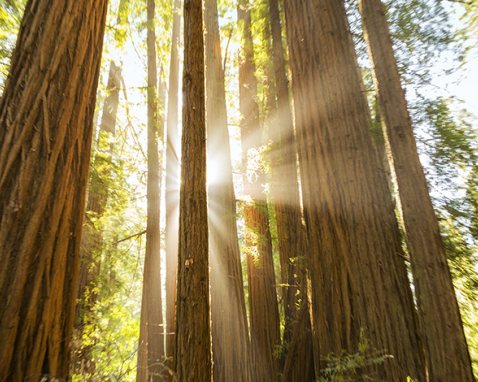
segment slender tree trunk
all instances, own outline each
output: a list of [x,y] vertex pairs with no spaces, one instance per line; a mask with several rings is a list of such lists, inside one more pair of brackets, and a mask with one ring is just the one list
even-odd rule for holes
[[166,188],[165,192],[166,218],[166,326],[166,353],[169,368],[172,370],[174,365],[173,359],[175,352],[175,320],[177,271],[178,227],[179,185],[179,162],[180,150],[178,124],[178,99],[179,77],[179,54],[178,54],[180,38],[181,0],[173,0],[173,20],[171,44],[171,51],[169,81],[167,123],[166,148]]
[[[331,357],[339,357],[344,353],[353,354],[360,350],[366,358],[358,368],[347,370],[349,378],[375,377],[387,381],[404,381],[409,376],[419,380],[423,379],[415,312],[401,247],[399,231],[388,186],[372,142],[370,131],[371,120],[358,69],[352,40],[348,30],[344,4],[335,0],[316,0],[312,5],[302,0],[290,0],[285,3],[288,38],[291,62],[305,217],[311,254],[309,258],[312,300],[311,307],[315,357],[316,377],[330,365],[327,361]],[[374,364],[378,351],[394,356]]]
[[214,364],[214,381],[218,382],[249,381],[250,377],[249,338],[245,306],[242,272],[236,222],[236,202],[233,185],[231,159],[227,121],[226,103],[218,21],[217,0],[205,0],[206,50],[206,98],[208,163],[213,164],[215,175],[219,175],[218,179],[210,183],[208,193],[211,275],[211,299],[212,333]]
[[239,65],[239,89],[241,120],[241,136],[243,155],[243,163],[246,173],[244,177],[244,192],[252,199],[246,201],[244,207],[244,213],[247,229],[246,236],[249,295],[251,335],[251,345],[253,361],[253,374],[256,379],[262,381],[272,381],[277,380],[278,366],[278,359],[275,354],[280,343],[279,320],[272,253],[271,233],[270,232],[266,197],[262,189],[265,179],[263,168],[250,169],[254,162],[251,156],[258,155],[262,143],[259,137],[261,133],[259,119],[259,108],[256,101],[257,93],[257,81],[255,77],[255,68],[251,28],[251,17],[247,0],[240,0],[238,7],[238,18],[242,42],[242,52]]
[[70,345],[78,285],[80,240],[93,126],[92,126],[107,5],[107,1],[73,1],[41,0],[28,2],[14,53],[10,72],[0,104],[0,214],[0,258],[2,266],[0,273],[0,336],[2,343],[0,350],[0,380],[10,381],[39,380],[45,375],[61,379],[68,378]]
[[203,5],[202,0],[186,0],[184,6],[184,59],[183,82],[183,119],[182,152],[179,228],[178,269],[177,298],[177,313],[176,322],[177,334],[175,362],[178,381],[210,382],[212,377],[210,319],[209,306],[209,293],[208,228],[206,178],[206,128],[205,117],[204,54],[203,17],[202,11]]
[[[107,95],[103,105],[103,112],[98,137],[99,147],[104,147],[103,143],[109,143],[109,152],[97,151],[94,155],[91,167],[104,169],[92,174],[89,184],[86,211],[86,219],[83,230],[80,253],[80,271],[78,295],[78,304],[76,309],[75,328],[80,339],[86,325],[93,324],[93,309],[97,301],[98,296],[96,288],[101,269],[100,254],[103,244],[102,230],[94,223],[103,216],[107,204],[109,191],[105,182],[111,175],[111,163],[113,147],[112,139],[114,138],[117,113],[119,102],[119,95],[121,83],[121,68],[112,60],[110,64],[106,91]],[[94,372],[95,366],[91,355],[92,345],[83,346],[80,341],[79,348],[73,349],[72,361],[77,372],[86,375]]]
[[374,78],[393,158],[401,205],[414,278],[418,309],[423,331],[429,377],[431,381],[449,381],[453,380],[468,381],[474,380],[469,353],[464,333],[458,305],[455,294],[438,223],[429,194],[426,179],[419,158],[411,121],[395,58],[384,7],[380,0],[361,0],[360,4],[365,34],[368,44],[369,54],[374,67]]
[[[160,261],[161,240],[160,231],[160,212],[161,160],[159,155],[158,140],[163,139],[161,130],[163,123],[160,113],[158,102],[156,50],[155,22],[155,0],[147,0],[147,40],[148,82],[148,160],[147,195],[147,213],[146,248],[144,270],[142,303],[138,357],[138,363],[137,382],[154,382],[163,380],[164,366],[164,335],[162,315],[162,307]],[[143,369],[145,363],[144,359],[147,359],[147,370]]]

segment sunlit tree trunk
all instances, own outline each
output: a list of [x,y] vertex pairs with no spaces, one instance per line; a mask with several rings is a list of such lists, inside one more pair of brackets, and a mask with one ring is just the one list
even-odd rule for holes
[[178,225],[179,187],[179,162],[180,150],[178,124],[178,99],[179,77],[179,53],[181,9],[181,0],[173,0],[173,19],[169,79],[168,100],[166,146],[166,188],[165,192],[166,220],[166,330],[166,346],[167,364],[172,371],[174,365],[173,360],[175,352],[175,318],[177,271]]
[[0,217],[0,302],[0,339],[0,381],[40,380],[44,375],[61,379],[68,378],[70,344],[78,285],[80,240],[93,126],[92,126],[107,5],[107,0],[89,1],[40,0],[28,2],[13,57],[10,72],[0,104]]
[[[107,95],[103,105],[103,110],[98,137],[98,151],[94,154],[91,166],[102,169],[90,177],[87,200],[86,213],[86,219],[83,230],[80,253],[80,271],[78,297],[78,304],[76,310],[75,329],[80,337],[84,329],[93,319],[92,313],[98,297],[96,288],[101,268],[101,264],[99,256],[103,244],[102,231],[95,223],[103,216],[108,199],[108,186],[105,182],[111,174],[111,168],[110,163],[112,155],[113,146],[111,142],[115,133],[116,118],[119,102],[119,94],[121,83],[121,68],[111,60],[106,91]],[[91,345],[84,346],[80,344],[80,348],[73,349],[72,361],[75,365],[75,370],[81,373],[90,373],[94,371],[95,366],[91,357]],[[99,147],[109,147],[107,153]]]
[[176,345],[175,367],[178,381],[210,382],[212,377],[210,317],[209,306],[209,271],[207,198],[206,185],[206,144],[204,51],[203,18],[202,12],[203,4],[201,0],[186,0],[184,6],[184,58],[183,81],[183,114],[181,182],[180,197],[178,265],[176,333],[177,338]]
[[273,145],[271,151],[271,193],[273,198],[277,224],[278,240],[281,268],[281,283],[286,286],[283,298],[284,306],[285,325],[283,339],[284,381],[304,381],[313,379],[312,340],[310,333],[310,319],[307,313],[308,305],[306,288],[305,255],[307,248],[305,228],[302,222],[297,161],[297,154],[292,115],[289,97],[289,86],[286,72],[279,6],[277,0],[269,0],[269,16],[272,41],[272,60],[274,72],[273,78],[275,84],[272,88],[276,102],[275,109],[272,113],[270,122]]
[[[93,324],[93,309],[97,301],[98,295],[96,287],[101,270],[100,254],[103,244],[103,239],[101,229],[95,222],[100,221],[107,205],[109,190],[108,181],[111,175],[111,163],[114,147],[114,141],[121,83],[121,66],[111,59],[109,67],[106,91],[106,97],[103,104],[101,120],[97,140],[97,144],[90,167],[97,169],[90,174],[86,211],[86,219],[83,230],[80,253],[80,277],[75,322],[75,336],[79,341],[78,347],[73,349],[72,361],[76,372],[84,375],[94,373],[95,365],[91,357],[92,345],[84,346],[81,342],[81,337],[87,325]],[[129,0],[121,0],[118,9],[118,16],[116,22],[118,28],[127,22],[127,12],[129,5]]]
[[233,186],[231,157],[228,130],[223,65],[221,55],[217,8],[217,0],[205,0],[205,16],[206,36],[205,40],[206,56],[206,99],[208,164],[213,168],[215,179],[209,183],[208,193],[211,275],[211,299],[212,333],[214,364],[214,380],[218,382],[249,381],[250,376],[249,341],[244,295],[242,272],[236,222],[236,200]]
[[[310,268],[312,301],[311,307],[315,357],[316,375],[332,364],[326,361],[332,356],[339,357],[344,353],[353,354],[360,350],[366,358],[360,367],[346,371],[347,377],[356,379],[372,377],[388,381],[404,381],[409,376],[419,380],[423,379],[415,312],[401,246],[399,231],[387,182],[373,145],[370,130],[371,121],[363,87],[357,65],[353,43],[349,31],[343,2],[332,0],[316,0],[311,4],[302,0],[288,0],[285,4],[288,38],[291,63],[305,217],[311,254],[308,263]],[[377,361],[377,351],[394,356]]]
[[[158,141],[162,140],[162,127],[163,123],[160,113],[158,102],[156,50],[156,41],[154,21],[155,17],[155,0],[147,0],[147,50],[148,72],[148,139],[147,215],[146,242],[146,248],[144,269],[142,302],[138,356],[137,382],[158,382],[163,380],[162,375],[164,371],[164,335],[162,315],[161,278],[160,267],[160,251],[161,247],[160,224],[160,212],[161,160],[159,156]],[[146,363],[146,370],[143,369]]]
[[244,217],[247,228],[245,242],[246,240],[251,336],[251,346],[253,361],[253,375],[257,380],[266,381],[277,380],[278,365],[277,348],[280,344],[279,320],[272,254],[272,247],[266,196],[262,188],[265,181],[264,171],[261,164],[254,168],[254,164],[262,143],[259,119],[259,108],[256,101],[257,93],[257,81],[255,77],[255,68],[251,28],[251,17],[247,0],[241,0],[238,5],[238,18],[241,35],[241,53],[239,65],[239,95],[241,118],[241,138],[243,155],[244,177],[244,192],[247,199],[244,203]]
[[411,121],[395,58],[384,7],[380,0],[361,0],[360,4],[365,34],[368,44],[369,54],[374,67],[374,78],[393,159],[401,206],[412,267],[419,314],[423,331],[429,377],[431,381],[474,381],[469,352],[464,333],[458,305],[455,294],[438,223],[429,194],[426,180],[418,154]]

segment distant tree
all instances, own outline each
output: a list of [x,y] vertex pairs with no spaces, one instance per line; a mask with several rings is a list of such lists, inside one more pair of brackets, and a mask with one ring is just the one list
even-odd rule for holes
[[250,375],[249,337],[244,296],[244,289],[236,220],[236,201],[232,176],[231,156],[228,131],[224,74],[220,43],[217,4],[217,0],[205,0],[205,20],[206,36],[205,40],[206,64],[206,102],[208,163],[214,164],[217,179],[208,185],[208,194],[211,276],[211,303],[214,376],[214,381],[249,381]]
[[251,17],[248,0],[241,0],[238,4],[238,19],[241,36],[241,53],[239,64],[239,99],[241,118],[240,122],[244,172],[244,189],[247,199],[244,203],[244,217],[247,228],[245,242],[247,249],[247,262],[251,340],[253,363],[253,376],[262,381],[272,381],[277,379],[278,367],[278,348],[280,344],[279,318],[272,253],[272,245],[266,196],[263,189],[265,181],[264,169],[256,165],[254,157],[258,156],[262,143],[259,116],[259,107],[257,103],[257,82],[255,74],[254,50],[251,29]]
[[169,78],[167,118],[166,145],[166,167],[165,196],[166,218],[166,326],[166,353],[168,360],[168,364],[172,370],[173,364],[173,359],[175,352],[175,322],[177,270],[178,230],[179,181],[179,167],[180,149],[178,119],[179,68],[179,49],[181,14],[181,0],[172,0],[173,4],[173,16],[171,46]]
[[143,288],[138,356],[137,382],[158,382],[163,380],[163,376],[166,372],[164,361],[164,332],[162,310],[161,255],[160,214],[161,180],[162,157],[159,156],[158,142],[163,139],[163,121],[161,117],[158,99],[158,85],[155,23],[155,0],[147,0],[147,58],[148,74],[147,111],[148,115],[147,132],[148,147],[147,152],[148,169],[147,184],[147,210],[146,249],[144,267]]

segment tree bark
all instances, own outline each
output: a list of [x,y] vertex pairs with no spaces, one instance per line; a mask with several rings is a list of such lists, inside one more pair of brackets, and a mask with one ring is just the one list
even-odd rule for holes
[[360,7],[370,57],[374,68],[374,82],[377,89],[387,137],[389,141],[393,160],[407,240],[410,255],[419,315],[423,333],[429,377],[430,381],[474,381],[470,357],[463,329],[462,323],[436,215],[429,195],[427,183],[417,150],[411,119],[408,112],[407,104],[394,54],[384,6],[380,0],[360,0]]
[[2,342],[0,349],[0,379],[9,381],[40,380],[43,376],[68,379],[70,346],[78,284],[80,240],[93,126],[92,126],[107,6],[107,1],[75,1],[41,0],[28,2],[12,60],[11,69],[0,105],[0,203],[0,260],[3,265],[0,271],[0,335]]
[[219,175],[218,179],[209,183],[208,194],[211,275],[211,299],[212,333],[214,365],[214,382],[250,381],[249,338],[245,306],[242,272],[236,222],[236,200],[233,185],[231,159],[227,120],[226,100],[225,91],[216,0],[205,0],[206,50],[206,99],[208,163],[213,165],[215,175]]
[[[366,358],[361,367],[348,370],[348,374],[355,378],[375,377],[387,381],[403,381],[409,376],[422,381],[423,367],[420,357],[415,312],[400,241],[400,235],[388,186],[372,142],[370,131],[371,122],[343,3],[335,0],[316,0],[311,4],[302,0],[290,0],[285,3],[288,42],[290,53],[305,217],[311,254],[309,258],[312,300],[311,308],[316,372],[316,378],[331,364],[327,360],[340,358],[344,353],[355,354],[361,348]],[[394,356],[376,362],[377,351]],[[361,345],[366,341],[366,353]]]
[[180,147],[178,125],[178,100],[179,78],[179,54],[178,54],[180,38],[181,10],[181,0],[173,0],[173,23],[172,30],[168,98],[167,126],[166,145],[166,186],[165,195],[166,217],[166,330],[166,352],[168,365],[172,371],[174,364],[173,359],[175,352],[175,325],[177,269],[178,243],[178,217],[179,195],[179,167]]
[[181,178],[179,224],[178,271],[177,296],[177,313],[176,322],[177,334],[175,363],[178,381],[187,381],[210,382],[212,374],[209,298],[208,226],[206,180],[206,141],[204,67],[204,48],[202,0],[186,0],[184,4],[184,59],[183,82],[183,121]]
[[256,101],[257,95],[257,81],[255,77],[255,68],[251,27],[251,18],[248,0],[241,0],[238,5],[238,20],[241,33],[241,55],[239,65],[239,95],[241,118],[241,139],[243,155],[244,177],[244,192],[250,200],[246,200],[244,206],[244,216],[247,229],[245,238],[247,250],[247,259],[251,336],[251,345],[253,361],[253,374],[256,379],[262,381],[277,381],[278,363],[277,351],[280,344],[279,319],[272,253],[272,247],[266,196],[262,189],[265,182],[264,170],[260,168],[252,169],[253,163],[252,156],[257,155],[263,142],[260,138],[259,108]]
[[[162,381],[166,370],[164,363],[164,332],[162,315],[161,276],[160,268],[161,252],[160,218],[161,176],[162,161],[159,154],[158,140],[162,140],[162,128],[163,122],[161,116],[158,102],[156,50],[155,19],[155,0],[147,0],[147,51],[148,73],[148,132],[147,136],[148,144],[147,209],[146,246],[144,269],[142,303],[138,357],[137,382],[157,382]],[[144,371],[145,362],[147,366]]]

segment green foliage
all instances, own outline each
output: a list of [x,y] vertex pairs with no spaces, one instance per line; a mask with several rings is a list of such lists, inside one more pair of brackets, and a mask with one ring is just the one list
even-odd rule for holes
[[26,0],[18,0],[14,1],[10,0],[0,0],[0,91],[2,90],[5,79],[8,74],[8,72],[10,61],[10,57],[14,47],[21,20],[26,2]]
[[359,380],[376,380],[369,370],[372,366],[384,364],[389,359],[393,359],[393,356],[384,351],[379,351],[372,349],[369,342],[365,337],[363,331],[361,331],[358,347],[356,353],[350,354],[344,351],[339,356],[332,354],[322,361],[326,365],[319,380],[321,382],[351,382]]

